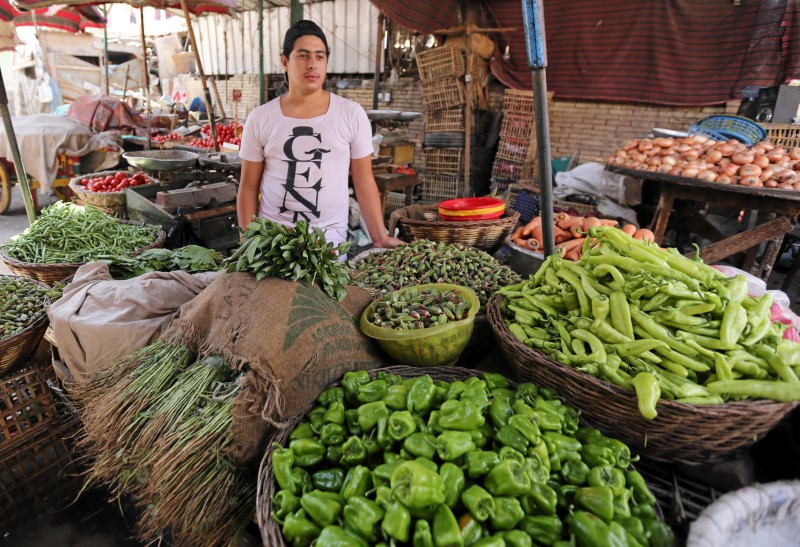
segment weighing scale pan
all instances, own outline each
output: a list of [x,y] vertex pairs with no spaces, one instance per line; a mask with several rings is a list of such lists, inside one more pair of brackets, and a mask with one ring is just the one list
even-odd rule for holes
[[238,153],[234,152],[235,153],[213,153],[199,156],[198,160],[201,166],[216,168],[240,169],[242,165],[242,161]]
[[198,158],[198,154],[194,152],[175,150],[152,150],[148,151],[127,152],[121,155],[130,165],[149,171],[159,171],[179,169],[193,166]]

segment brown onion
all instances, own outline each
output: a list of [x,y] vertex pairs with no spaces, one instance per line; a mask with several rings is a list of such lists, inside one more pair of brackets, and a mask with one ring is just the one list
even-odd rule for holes
[[746,186],[751,186],[755,184],[756,182],[760,182],[760,180],[756,177],[750,176],[752,177],[740,177],[738,183],[738,184]]
[[732,162],[738,165],[742,165],[751,164],[755,157],[753,153],[748,151],[743,151],[739,152],[736,152],[731,156]]
[[768,152],[767,151],[761,144],[757,144],[750,149],[755,155],[764,155]]
[[768,152],[775,148],[775,145],[768,141],[764,141],[758,144],[762,147]]
[[764,155],[758,155],[756,154],[752,163],[762,169],[766,168],[771,163],[768,157]]
[[669,176],[670,175],[677,176],[681,176],[682,170],[682,168],[678,167],[674,167],[668,171]]
[[639,145],[639,141],[637,140],[629,140],[623,145],[621,149],[625,151],[627,151],[635,148]]
[[780,189],[794,189],[794,185],[791,183],[782,183],[777,186]]
[[742,166],[739,172],[740,176],[744,177],[748,177],[752,176],[755,177],[759,177],[762,173],[762,169],[756,165],[752,164],[747,164]]
[[685,152],[682,155],[683,158],[689,161],[693,161],[698,159],[700,155],[700,151],[692,149]]
[[722,167],[724,174],[732,177],[737,175],[740,169],[740,166],[734,163],[728,163]]
[[705,156],[706,161],[715,164],[719,163],[723,157],[723,153],[718,150],[710,150]]
[[673,156],[666,156],[661,159],[662,163],[663,164],[673,166],[675,165],[677,161],[675,157]]
[[667,173],[674,168],[670,165],[662,163],[662,164],[657,167],[656,171],[659,173]]
[[754,187],[763,187],[763,182],[759,180],[751,185]]
[[769,179],[763,182],[763,183],[765,187],[770,188],[777,188],[779,183],[774,179]]
[[703,181],[710,182],[714,182],[717,178],[717,174],[712,171],[702,171],[698,173],[697,178]]
[[762,172],[759,178],[763,182],[773,177],[774,175],[774,171],[773,169],[768,167],[768,168],[762,170]]
[[786,169],[776,174],[777,180],[782,183],[793,183],[799,179],[797,173],[788,169]]
[[781,148],[777,148],[767,153],[767,157],[771,163],[778,163],[784,160],[784,158],[786,155],[785,151]]
[[653,145],[652,141],[644,140],[639,142],[638,146],[638,150],[641,152],[652,149]]
[[696,135],[691,136],[691,138],[695,143],[702,144],[707,142],[710,140],[707,136],[700,134]]
[[793,160],[800,160],[800,148],[794,147],[796,148],[792,148],[789,152],[789,157]]
[[689,178],[693,178],[697,176],[698,175],[700,171],[698,168],[694,167],[687,167],[681,172],[681,176]]
[[736,150],[733,146],[726,142],[722,142],[714,146],[715,149],[719,151],[725,156],[730,156]]
[[727,175],[721,174],[723,175],[719,175],[716,179],[715,182],[723,184],[731,184],[732,182],[732,178]]

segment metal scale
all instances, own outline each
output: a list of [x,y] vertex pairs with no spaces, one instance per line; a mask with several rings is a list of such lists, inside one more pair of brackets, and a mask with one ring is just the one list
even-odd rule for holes
[[175,247],[191,243],[201,244],[222,252],[239,245],[239,236],[236,212],[236,199],[241,162],[237,154],[226,154],[214,153],[201,155],[195,152],[176,150],[149,150],[123,154],[123,158],[137,171],[144,172],[159,181],[159,185],[148,185],[128,188],[126,192],[128,219],[162,226],[168,234],[167,246]]

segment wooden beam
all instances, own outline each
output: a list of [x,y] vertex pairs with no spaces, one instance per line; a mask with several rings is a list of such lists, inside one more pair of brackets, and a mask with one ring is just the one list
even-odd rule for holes
[[792,223],[785,217],[779,217],[762,224],[752,229],[732,236],[718,242],[713,243],[701,249],[700,256],[706,264],[713,264],[724,258],[745,250],[766,241],[781,237],[792,229]]

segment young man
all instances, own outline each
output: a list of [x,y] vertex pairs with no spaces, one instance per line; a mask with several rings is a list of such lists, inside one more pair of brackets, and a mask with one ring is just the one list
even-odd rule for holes
[[346,240],[349,214],[348,171],[351,175],[357,199],[375,247],[394,247],[403,242],[387,235],[383,221],[378,190],[372,173],[371,156],[373,149],[370,123],[363,108],[356,103],[323,90],[329,52],[326,38],[320,27],[310,21],[302,20],[290,27],[284,38],[281,61],[288,83],[288,92],[253,111],[245,123],[239,155],[243,162],[237,201],[238,223],[245,229],[255,215],[290,226],[303,219],[326,231],[326,239],[336,245]]

